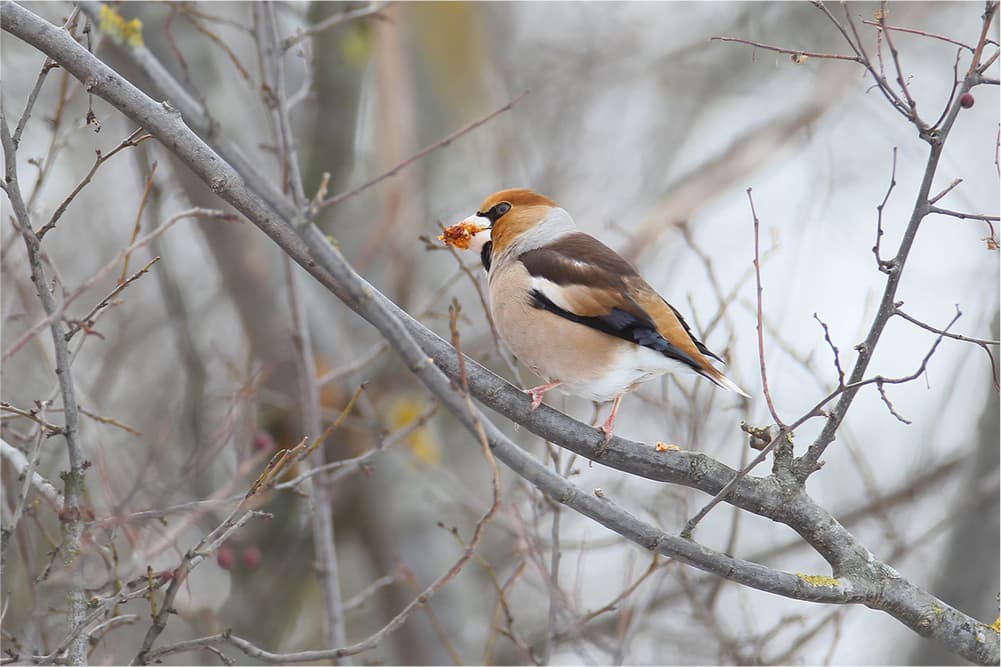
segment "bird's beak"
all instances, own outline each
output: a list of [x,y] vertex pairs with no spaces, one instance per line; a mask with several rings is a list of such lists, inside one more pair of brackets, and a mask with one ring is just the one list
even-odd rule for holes
[[492,226],[491,220],[477,213],[462,220],[459,224],[463,224],[483,230],[489,230]]
[[488,218],[478,215],[472,215],[461,221],[480,231],[473,234],[469,242],[469,249],[478,254],[480,253],[485,244],[491,240],[491,233],[492,223]]
[[437,237],[448,246],[453,246],[463,250],[471,249],[475,252],[479,253],[487,242],[491,240],[491,230],[492,224],[488,218],[478,215],[472,215],[452,225],[444,230],[443,234]]

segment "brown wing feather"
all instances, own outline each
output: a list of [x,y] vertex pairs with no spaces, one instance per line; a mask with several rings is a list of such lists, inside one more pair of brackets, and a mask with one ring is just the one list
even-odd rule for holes
[[633,300],[647,313],[654,323],[660,335],[698,362],[703,372],[715,378],[721,377],[722,373],[715,368],[703,354],[703,350],[708,351],[702,343],[695,339],[686,323],[669,304],[642,279],[638,277],[626,280],[628,290]]
[[533,278],[541,278],[536,299],[539,305],[560,312],[580,323],[658,350],[690,365],[698,372],[715,377],[720,374],[703,355],[709,351],[691,333],[686,323],[640,276],[630,263],[596,239],[584,233],[573,233],[542,248],[523,253],[519,258]]

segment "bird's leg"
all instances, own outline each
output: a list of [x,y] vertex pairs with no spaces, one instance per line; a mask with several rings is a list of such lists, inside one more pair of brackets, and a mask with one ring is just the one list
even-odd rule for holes
[[598,458],[604,453],[612,437],[614,425],[618,410],[623,394],[619,394],[614,400],[611,412],[606,420],[599,429],[604,433],[604,442],[595,453]]
[[524,391],[530,396],[532,400],[530,408],[530,412],[534,412],[541,404],[545,393],[561,384],[560,380],[555,380],[545,384]]

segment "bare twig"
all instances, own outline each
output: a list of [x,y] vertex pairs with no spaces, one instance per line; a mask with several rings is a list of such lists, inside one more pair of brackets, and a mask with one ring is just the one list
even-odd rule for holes
[[844,386],[845,375],[840,363],[839,349],[834,344],[830,337],[829,329],[826,323],[821,320],[815,312],[813,316],[823,328],[825,340],[832,351],[834,358],[835,367],[838,374],[839,382],[839,388]]
[[[335,530],[329,481],[321,477],[311,478],[312,523],[318,570],[322,578],[327,619],[325,626],[328,644],[335,646],[343,645],[346,640],[343,610],[340,591],[339,570],[335,539]],[[325,464],[324,450],[319,447],[321,430],[319,388],[315,376],[315,364],[308,321],[299,286],[297,272],[286,257],[286,275],[293,326],[293,342],[295,346],[302,405],[303,421],[307,432],[316,446],[310,454],[310,467],[315,468]]]
[[975,338],[949,332],[947,330],[939,329],[917,319],[902,311],[898,305],[895,309],[894,314],[924,329],[933,333],[960,341],[973,343],[979,345],[1001,346],[1001,341],[997,340]]
[[116,419],[107,417],[103,417],[85,409],[81,406],[78,406],[80,413],[90,418],[99,423],[109,425],[125,431],[130,434],[137,437],[141,436],[143,434],[136,429]]
[[898,151],[895,145],[892,151],[892,159],[891,176],[890,181],[883,199],[877,206],[877,226],[875,243],[872,249],[876,259],[878,268],[885,272],[887,269],[888,263],[882,259],[880,249],[882,238],[884,234],[883,225],[883,211],[896,184],[896,178],[897,156]]
[[769,411],[776,424],[782,429],[786,428],[784,423],[779,417],[775,408],[769,387],[766,368],[764,349],[762,286],[760,269],[759,234],[760,222],[755,210],[752,194],[752,190],[749,186],[746,191],[752,213],[754,233],[754,258],[753,263],[755,271],[756,287],[756,300],[757,336],[760,372],[762,380],[763,390]]
[[991,222],[998,222],[1001,218],[996,215],[992,215],[976,214],[956,211],[945,209],[935,206],[930,206],[927,213],[949,216],[961,219],[967,219]]
[[59,220],[70,204],[83,188],[89,184],[100,167],[111,158],[126,148],[135,147],[152,136],[148,134],[143,134],[143,129],[139,128],[105,155],[97,150],[97,157],[94,164],[81,181],[57,208],[47,223],[38,230],[37,235],[40,240],[50,231],[54,228]]
[[232,214],[212,209],[192,208],[177,214],[121,252],[97,271],[78,288],[63,299],[54,312],[32,327],[8,348],[0,358],[4,362],[14,354],[26,343],[43,329],[57,319],[61,318],[66,309],[78,298],[87,291],[98,281],[119,264],[127,253],[132,252],[147,245],[153,240],[168,230],[177,222],[183,219],[198,217],[211,218],[230,221],[235,219]]
[[282,51],[286,51],[301,41],[333,27],[354,20],[373,16],[378,17],[383,10],[390,6],[393,2],[371,2],[366,6],[345,11],[339,14],[335,14],[317,23],[305,30],[299,31],[295,35],[282,40],[281,47]]
[[271,106],[274,129],[278,139],[283,168],[283,181],[290,189],[293,201],[297,207],[304,208],[308,202],[305,193],[299,164],[298,147],[292,132],[283,55],[283,51],[279,46],[278,25],[274,2],[268,2],[262,7],[260,28],[265,70],[268,75],[268,83],[273,89],[274,100]]
[[[17,148],[10,133],[4,108],[0,99],[0,134],[4,155],[6,192],[17,220],[27,252],[31,278],[46,315],[51,319],[49,325],[55,353],[56,373],[64,409],[63,435],[65,439],[69,470],[63,477],[65,505],[61,517],[63,563],[69,572],[69,582],[67,596],[67,622],[70,628],[76,626],[84,619],[87,610],[82,572],[75,564],[81,553],[83,528],[81,505],[83,501],[85,461],[82,447],[75,387],[69,351],[65,338],[64,323],[54,315],[58,308],[55,298],[49,288],[40,256],[40,240],[33,228],[19,185],[16,158]],[[87,659],[87,638],[76,637],[68,647],[67,660],[73,664],[85,664]]]
[[46,436],[60,435],[63,434],[63,428],[44,419],[43,415],[44,411],[44,404],[40,404],[37,408],[30,410],[23,410],[5,401],[0,401],[0,410],[28,419],[40,426]]
[[[49,503],[53,510],[60,511],[64,504],[62,495],[52,483],[34,471],[34,466],[23,452],[0,438],[0,455],[11,465],[18,476],[25,476],[26,482],[43,496]],[[16,521],[13,521],[9,530],[16,528]]]
[[[890,50],[897,76],[897,81],[903,93],[910,111],[910,120],[920,128],[926,126],[920,118],[917,112],[917,103],[911,95],[909,87],[900,62],[899,52],[893,42],[891,31],[883,30],[882,32],[885,37],[886,43]],[[878,14],[878,20],[881,26],[885,27],[885,18],[887,13],[885,0],[881,4],[881,8]]]
[[[923,176],[917,194],[916,203],[902,237],[896,255],[886,263],[886,282],[878,309],[864,341],[857,346],[859,354],[848,380],[848,388],[840,397],[821,432],[808,449],[795,463],[797,477],[803,480],[819,468],[820,457],[834,439],[836,432],[857,394],[857,385],[863,378],[885,326],[896,310],[896,292],[903,274],[903,270],[921,223],[932,207],[927,203],[945,143],[962,107],[958,98],[948,112],[932,138],[922,131],[922,136],[929,144],[929,152]],[[982,34],[976,50],[981,51],[996,7],[996,3],[984,14]],[[818,7],[835,23],[849,41],[854,45],[842,26],[834,18],[823,4],[817,3]],[[959,89],[960,97],[974,84],[968,76]],[[979,58],[975,52],[973,62],[978,62]]]
[[526,90],[498,109],[450,134],[444,138],[424,148],[401,162],[386,172],[354,189],[324,200],[315,208],[318,210],[334,206],[362,192],[384,180],[393,176],[432,152],[447,146],[460,137],[476,129],[501,114],[509,110],[530,92]]
[[887,25],[882,17],[879,21],[862,20],[863,24],[875,27],[881,31],[895,31],[918,35],[950,43],[974,53],[975,48],[946,36],[907,27]]
[[[125,289],[143,275],[147,273],[153,265],[162,258],[156,256],[144,266],[129,277],[119,281],[115,288],[105,297],[89,312],[83,317],[72,321],[64,337],[69,341],[78,331],[82,330],[91,334],[96,333],[93,328],[97,318],[108,308],[112,305],[112,301]],[[125,260],[129,257],[126,253]]]
[[905,418],[898,413],[887,395],[884,388],[884,382],[878,380],[876,384],[881,398],[884,403],[891,414],[893,416],[902,423],[909,425],[913,423],[913,422]]
[[[297,145],[292,135],[281,50],[278,45],[278,28],[274,2],[255,6],[255,15],[259,20],[260,43],[268,86],[273,88],[275,99],[270,106],[274,132],[278,139],[283,167],[283,181],[290,189],[295,206],[303,211],[308,204],[299,170]],[[335,538],[335,531],[330,482],[326,477],[311,477],[311,516],[317,565],[322,581],[326,614],[325,630],[328,646],[343,646],[346,642],[346,632],[340,586],[340,570]],[[286,256],[284,261],[293,328],[293,338],[305,433],[315,442],[309,453],[310,467],[315,468],[325,464],[325,456],[321,444],[320,390],[316,377],[316,362],[298,272]]]
[[[153,180],[157,170],[158,163],[154,161],[151,166],[150,173],[147,175],[143,192],[137,212],[134,226],[129,245],[135,243],[140,231],[142,218],[154,181]],[[120,284],[125,282],[128,271],[129,259],[129,254],[126,254],[123,262],[122,269],[119,280]]]
[[744,39],[738,38],[719,36],[712,36],[709,41],[715,41],[737,43],[743,44],[779,53],[791,55],[795,58],[811,58],[826,59],[845,60],[862,63],[861,57],[857,56],[835,54],[814,52],[785,48]]
[[963,178],[955,178],[949,185],[936,195],[930,198],[928,202],[931,205],[933,205],[939,201],[956,187],[963,182]]
[[362,607],[378,592],[384,588],[397,582],[399,578],[396,574],[390,574],[376,580],[367,586],[357,594],[343,602],[343,608],[345,612],[353,611]]

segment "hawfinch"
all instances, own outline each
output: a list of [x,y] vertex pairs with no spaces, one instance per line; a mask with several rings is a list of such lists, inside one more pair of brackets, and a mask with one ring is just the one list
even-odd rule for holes
[[708,357],[722,361],[694,336],[679,312],[664,300],[637,272],[629,262],[595,238],[578,230],[570,215],[549,198],[528,189],[506,189],[488,196],[476,214],[447,229],[442,238],[446,243],[478,251],[489,277],[489,307],[500,336],[517,358],[545,382],[525,392],[532,398],[531,409],[536,409],[547,391],[558,387],[561,391],[599,402],[614,400],[611,413],[602,426],[606,444],[611,438],[619,404],[624,394],[665,373],[681,370],[697,373],[719,386],[747,397],[746,393],[710,363]]

